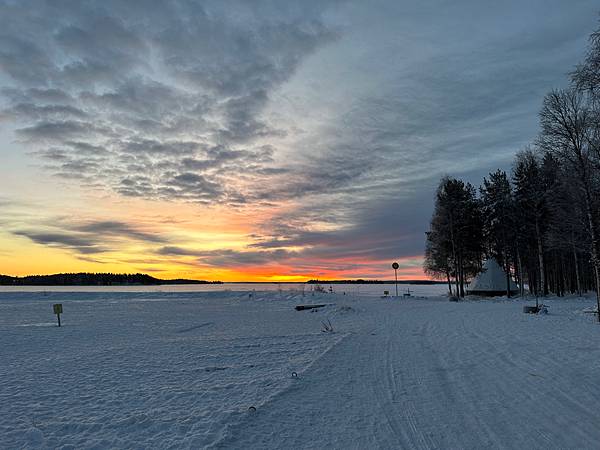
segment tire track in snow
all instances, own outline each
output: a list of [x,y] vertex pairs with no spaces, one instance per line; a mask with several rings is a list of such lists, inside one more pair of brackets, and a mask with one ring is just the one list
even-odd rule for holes
[[[372,377],[377,397],[382,407],[382,413],[390,431],[390,435],[378,436],[382,447],[392,444],[394,447],[423,449],[432,448],[432,443],[426,439],[416,422],[416,412],[414,404],[407,396],[401,401],[399,397],[404,386],[402,382],[396,377],[395,371],[396,367],[401,367],[402,362],[399,357],[402,353],[398,347],[401,340],[406,347],[408,334],[404,332],[401,336],[397,331],[403,329],[387,324],[386,329],[386,338],[383,352],[382,365],[372,364],[375,369]],[[387,442],[391,437],[394,442]],[[410,346],[417,343],[409,342]],[[414,377],[416,371],[411,371]]]
[[418,440],[419,448],[469,448],[469,442],[477,441],[477,448],[496,444],[493,431],[484,423],[482,424],[472,406],[472,399],[467,394],[469,385],[462,380],[462,376],[456,368],[461,362],[447,355],[448,343],[456,340],[461,335],[452,328],[446,329],[444,325],[446,318],[442,316],[439,320],[431,320],[428,316],[415,334],[416,341],[412,343],[414,351],[408,358],[415,362],[405,372],[405,379],[409,391],[407,404],[412,405],[410,428]]
[[[488,423],[489,414],[482,414],[482,408],[488,409],[488,404],[484,403],[480,393],[476,391],[477,385],[473,381],[482,381],[483,376],[477,380],[463,369],[465,361],[475,361],[475,367],[479,366],[484,354],[489,356],[489,352],[481,352],[480,347],[480,342],[466,325],[465,320],[461,317],[459,331],[451,335],[455,341],[454,345],[449,346],[451,351],[444,353],[438,353],[439,363],[448,370],[453,370],[454,375],[448,385],[454,386],[454,403],[464,408],[462,412],[465,423],[463,427],[463,432],[471,434],[470,440],[473,440],[473,435],[477,436],[478,447],[497,448],[504,448],[502,433],[498,431],[497,422]],[[465,337],[471,338],[465,342]],[[464,443],[465,449],[468,444]]]
[[[400,342],[399,338],[393,341],[395,345],[393,355],[400,355],[399,346],[412,352],[399,362],[404,364],[413,362],[406,366],[412,379],[419,387],[422,386],[422,379],[425,362],[422,356],[427,353],[424,347],[422,337],[426,334],[427,330],[431,325],[430,321],[425,321],[419,328],[418,332],[410,335],[412,339],[405,333],[405,338]],[[413,397],[407,394],[407,399],[404,403],[405,406],[404,415],[408,427],[412,434],[412,438],[410,444],[416,448],[423,449],[434,448],[434,444],[430,438],[426,436],[417,422],[418,412]],[[417,339],[413,338],[417,335]]]

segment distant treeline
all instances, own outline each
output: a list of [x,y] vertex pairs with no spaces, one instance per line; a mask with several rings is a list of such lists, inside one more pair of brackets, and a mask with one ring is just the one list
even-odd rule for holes
[[92,273],[59,273],[61,274],[43,275],[35,275],[20,277],[16,277],[0,275],[0,285],[35,286],[99,286],[122,285],[160,285],[183,284],[201,284],[222,283],[219,281],[211,281],[180,279],[165,280],[156,278],[149,275],[140,273],[134,274]]
[[[372,280],[354,279],[349,280],[310,280],[306,283],[311,284],[394,284],[397,283],[393,280]],[[427,280],[398,280],[397,284],[405,284],[426,285],[445,284],[445,281]]]
[[446,280],[450,292],[464,297],[466,282],[481,270],[482,260],[493,256],[507,271],[506,284],[507,295],[511,295],[508,273],[515,276],[523,296],[524,285],[528,286],[530,292],[542,296],[551,292],[557,295],[595,290],[600,304],[600,28],[591,36],[586,58],[572,73],[571,85],[564,89],[552,91],[545,96],[539,115],[540,123],[539,135],[530,147],[517,154],[510,174],[498,170],[489,174],[478,189],[463,180],[449,177],[442,178],[436,194],[435,209],[427,236],[424,270],[431,276]]

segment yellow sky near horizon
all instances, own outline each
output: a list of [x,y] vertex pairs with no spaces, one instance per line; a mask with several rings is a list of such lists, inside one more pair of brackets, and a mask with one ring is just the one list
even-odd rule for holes
[[[0,274],[15,276],[72,272],[146,273],[163,279],[180,278],[227,281],[305,281],[311,279],[372,278],[390,279],[394,273],[388,268],[390,261],[354,260],[332,257],[320,262],[303,255],[303,247],[286,247],[276,250],[253,248],[253,244],[260,241],[261,225],[276,215],[284,214],[289,205],[283,204],[262,208],[258,206],[234,208],[215,205],[210,206],[188,203],[144,200],[91,191],[66,192],[59,189],[53,195],[43,194],[45,203],[66,202],[60,208],[53,204],[46,208],[41,208],[35,195],[29,195],[27,202],[8,203],[3,227],[0,231]],[[400,270],[399,279],[424,279],[418,256],[403,259],[411,266]],[[101,224],[98,229],[87,229],[90,225]],[[357,270],[364,276],[354,276]]]

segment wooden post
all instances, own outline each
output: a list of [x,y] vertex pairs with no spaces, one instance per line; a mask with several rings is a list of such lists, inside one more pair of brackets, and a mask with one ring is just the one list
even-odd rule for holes
[[57,315],[58,323],[58,327],[62,327],[61,326],[60,314],[62,313],[62,304],[54,304],[53,306],[53,310],[56,315]]

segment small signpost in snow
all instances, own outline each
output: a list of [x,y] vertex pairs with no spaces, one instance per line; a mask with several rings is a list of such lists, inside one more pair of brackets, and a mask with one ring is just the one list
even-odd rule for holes
[[394,296],[398,297],[398,288],[397,271],[400,265],[396,262],[395,261],[392,265],[393,270],[394,268],[395,274],[395,289],[396,295]]
[[60,314],[63,312],[62,308],[62,304],[54,304],[53,307],[54,314],[58,315],[57,316],[58,322],[58,327],[62,327],[61,326]]

